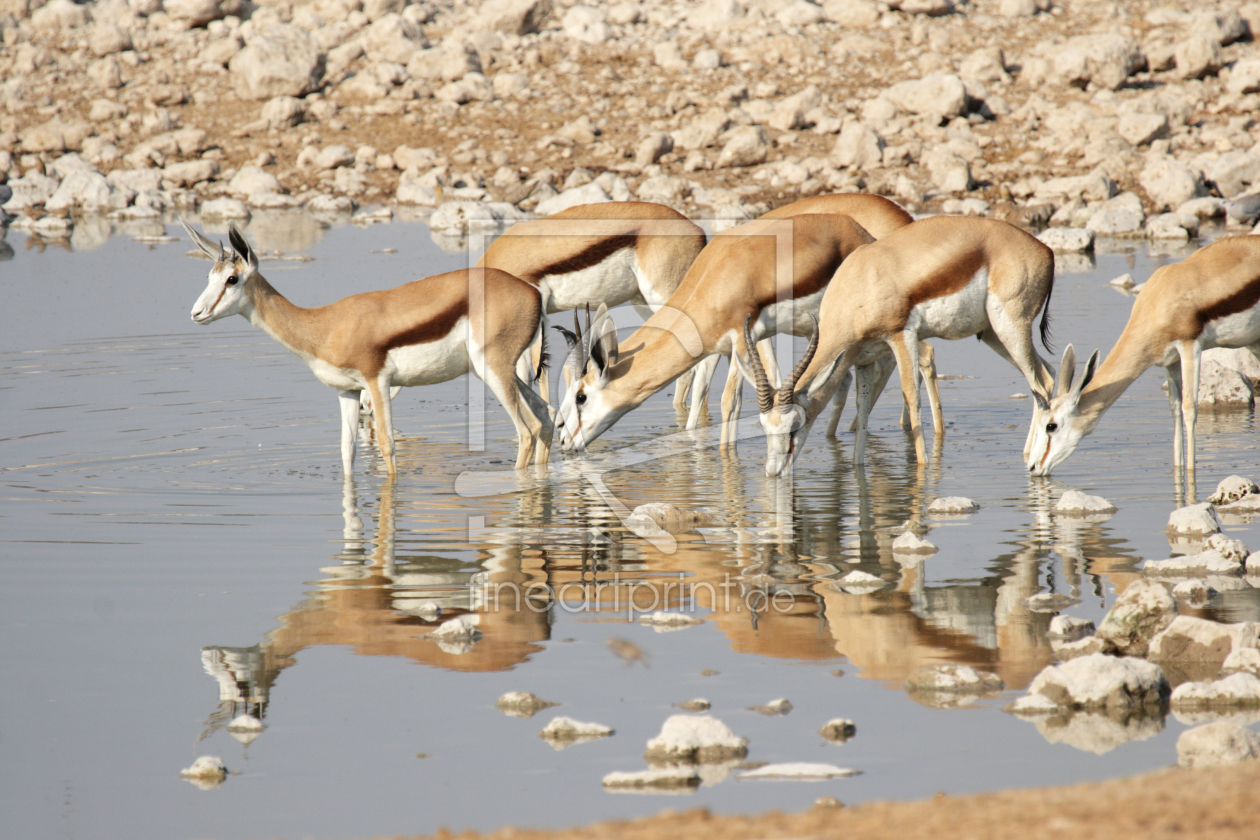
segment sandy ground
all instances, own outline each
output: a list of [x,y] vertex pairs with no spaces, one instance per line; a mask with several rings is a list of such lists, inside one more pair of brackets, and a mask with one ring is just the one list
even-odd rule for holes
[[1131,778],[1063,787],[1013,791],[956,797],[942,796],[915,802],[877,802],[851,808],[820,806],[799,814],[768,813],[756,816],[711,816],[704,808],[685,812],[662,811],[658,816],[631,821],[602,823],[557,831],[539,831],[505,828],[489,834],[437,832],[433,838],[462,837],[564,840],[572,838],[614,838],[625,840],[685,838],[689,840],[763,838],[817,838],[925,840],[1024,840],[1048,837],[1119,840],[1169,837],[1253,840],[1260,836],[1260,761],[1241,766],[1200,770],[1166,770]]

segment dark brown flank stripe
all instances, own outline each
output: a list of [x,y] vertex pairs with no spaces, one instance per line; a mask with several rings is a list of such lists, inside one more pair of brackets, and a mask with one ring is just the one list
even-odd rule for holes
[[635,248],[637,241],[637,234],[627,234],[598,240],[584,250],[567,258],[545,266],[533,273],[537,279],[550,275],[566,274],[588,268],[599,264],[615,253],[626,248]]
[[1260,301],[1260,274],[1251,279],[1248,283],[1231,295],[1204,309],[1200,310],[1197,314],[1198,322],[1198,333],[1200,333],[1209,322],[1250,309]]
[[942,271],[927,277],[913,286],[907,301],[908,311],[923,302],[957,293],[967,286],[985,264],[985,256],[981,248],[975,247],[962,260],[945,262]]
[[468,314],[468,297],[461,295],[452,300],[446,309],[429,319],[387,339],[382,348],[383,354],[394,349],[437,341],[448,335],[460,318]]

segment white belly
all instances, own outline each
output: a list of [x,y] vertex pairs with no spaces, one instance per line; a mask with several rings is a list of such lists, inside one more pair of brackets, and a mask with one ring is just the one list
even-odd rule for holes
[[803,337],[811,336],[815,330],[822,298],[826,287],[803,298],[774,302],[763,308],[757,320],[756,325],[764,336],[784,332]]
[[336,367],[315,357],[299,354],[304,360],[321,383],[339,390],[361,390],[366,384],[357,370]]
[[550,275],[541,282],[549,296],[548,313],[582,308],[589,303],[594,310],[602,302],[611,307],[627,302],[638,295],[639,287],[635,263],[635,250],[628,247],[619,250],[597,265],[564,274]]
[[1235,348],[1251,346],[1260,341],[1260,304],[1247,310],[1209,322],[1204,328],[1200,340],[1204,349],[1215,347]]
[[926,301],[916,306],[912,312],[908,327],[915,325],[920,338],[940,338],[948,340],[956,340],[972,336],[984,330],[989,324],[987,305],[989,297],[988,268],[982,268],[965,287],[955,293]]
[[390,385],[410,386],[434,384],[451,380],[469,371],[468,338],[468,318],[463,316],[447,336],[435,341],[396,348],[388,352],[386,367],[390,374]]

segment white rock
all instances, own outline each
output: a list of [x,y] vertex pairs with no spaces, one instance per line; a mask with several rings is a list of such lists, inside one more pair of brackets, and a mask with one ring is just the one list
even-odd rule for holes
[[1174,534],[1206,536],[1220,532],[1220,521],[1210,503],[1202,503],[1194,505],[1186,506],[1173,511],[1169,518],[1167,531]]
[[89,41],[89,47],[95,56],[102,57],[131,49],[133,45],[131,35],[126,29],[107,23],[98,23],[94,28],[93,33]]
[[1163,586],[1152,581],[1137,580],[1130,583],[1104,618],[1095,634],[1099,639],[1111,642],[1122,654],[1140,656],[1146,654],[1150,640],[1171,624],[1177,614],[1175,601]]
[[540,216],[548,216],[580,205],[600,203],[610,201],[611,197],[598,182],[593,182],[583,186],[570,189],[539,202],[534,211]]
[[603,9],[575,4],[566,11],[561,22],[564,35],[589,44],[601,44],[610,39],[612,31],[607,22],[608,16]]
[[192,27],[202,27],[211,21],[223,18],[228,15],[234,15],[241,11],[242,4],[241,0],[165,0],[159,7],[174,19],[187,21]]
[[46,31],[68,30],[84,26],[87,22],[87,13],[84,7],[80,6],[68,0],[53,0],[40,8],[37,6],[30,18],[31,25],[37,30]]
[[315,89],[323,77],[325,56],[308,33],[294,25],[276,24],[252,40],[230,60],[229,68],[237,95],[243,99],[269,99],[276,96],[301,96]]
[[639,618],[639,623],[660,630],[674,630],[681,629],[702,624],[704,620],[676,612],[657,611]]
[[613,772],[603,776],[602,783],[605,788],[631,790],[643,789],[654,790],[688,789],[698,787],[700,783],[699,771],[693,766],[679,766],[654,768],[636,772]]
[[1241,151],[1230,151],[1222,154],[1205,168],[1204,173],[1205,177],[1214,182],[1222,195],[1233,197],[1245,192],[1248,186],[1260,182],[1260,154]]
[[601,724],[590,722],[582,722],[564,716],[560,716],[551,720],[538,736],[550,742],[558,749],[580,742],[584,742],[610,736],[615,733],[613,729]]
[[408,66],[413,56],[429,44],[420,25],[398,14],[391,13],[383,16],[372,23],[362,31],[361,37],[364,48],[371,59],[377,62],[390,62]]
[[277,96],[270,99],[264,106],[261,112],[260,118],[268,122],[268,127],[272,130],[280,130],[294,127],[301,122],[305,115],[307,107],[303,100],[290,96]]
[[1144,574],[1160,576],[1177,576],[1213,574],[1226,575],[1237,573],[1241,568],[1241,562],[1224,556],[1216,549],[1206,549],[1195,554],[1175,556],[1164,560],[1146,560],[1141,567]]
[[1260,757],[1260,734],[1236,724],[1227,722],[1217,722],[1203,725],[1183,732],[1177,740],[1178,764],[1184,768],[1227,766]]
[[1077,617],[1064,615],[1056,615],[1051,620],[1049,627],[1049,637],[1069,641],[1078,640],[1092,635],[1095,631],[1095,625],[1093,621]]
[[747,740],[737,736],[721,721],[710,716],[673,715],[666,720],[659,735],[648,741],[645,756],[649,760],[689,761],[699,763],[711,763],[743,758],[747,753]]
[[1203,35],[1194,35],[1177,44],[1175,53],[1178,76],[1184,79],[1196,79],[1215,74],[1220,68],[1224,61],[1220,43],[1213,39]]
[[32,170],[20,178],[10,180],[7,185],[11,190],[11,194],[8,200],[2,205],[4,210],[12,213],[24,210],[35,205],[43,205],[55,194],[59,186],[59,181],[55,178],[44,175]]
[[439,627],[429,633],[424,637],[433,640],[446,640],[479,639],[483,634],[476,628],[480,621],[480,616],[475,614],[460,615],[443,623]]
[[1260,383],[1260,360],[1248,348],[1223,348],[1219,347],[1205,350],[1202,355],[1203,362],[1211,361],[1233,371],[1237,371],[1252,384]]
[[1168,136],[1170,127],[1167,116],[1162,113],[1142,113],[1131,112],[1120,115],[1117,131],[1121,138],[1134,146],[1146,145],[1155,140]]
[[1228,91],[1235,94],[1244,94],[1260,92],[1260,59],[1252,58],[1237,61],[1232,67],[1227,86]]
[[1221,665],[1221,672],[1225,674],[1237,672],[1245,672],[1260,677],[1260,649],[1252,647],[1246,648],[1233,649]]
[[1250,552],[1246,545],[1239,540],[1232,539],[1219,533],[1208,537],[1205,543],[1206,547],[1215,550],[1228,560],[1235,561],[1240,564],[1244,564]]
[[1064,228],[1056,227],[1047,229],[1038,235],[1038,239],[1053,250],[1057,252],[1082,253],[1092,251],[1094,244],[1094,232],[1084,228]]
[[251,214],[245,203],[237,199],[225,198],[208,200],[201,205],[200,213],[203,218],[208,218],[226,220],[238,220],[249,219]]
[[1117,185],[1101,171],[1085,175],[1054,178],[1046,180],[1036,189],[1035,197],[1040,200],[1052,200],[1083,199],[1089,201],[1105,201],[1115,195]]
[[492,84],[492,89],[495,96],[501,98],[506,99],[517,95],[529,89],[529,77],[522,74],[504,72],[500,72],[493,77]]
[[856,724],[851,720],[843,718],[836,718],[829,721],[820,728],[819,734],[826,739],[834,743],[844,743],[856,735]]
[[1113,657],[1102,654],[1093,654],[1074,659],[1061,665],[1047,667],[1033,680],[1027,696],[1014,703],[1013,711],[1045,712],[1049,703],[1050,708],[1128,710],[1158,705],[1169,694],[1169,687],[1161,669],[1156,665],[1134,657]]
[[323,194],[313,198],[306,203],[306,208],[313,213],[326,214],[343,214],[352,212],[357,205],[350,196],[336,196],[328,194]]
[[966,497],[950,496],[937,498],[928,505],[928,514],[971,514],[980,510],[980,504]]
[[233,719],[226,728],[228,732],[234,739],[243,744],[248,745],[254,741],[265,729],[263,722],[255,716],[247,714],[242,714]]
[[216,787],[225,780],[228,772],[226,767],[221,759],[215,756],[201,756],[195,760],[192,765],[180,771],[182,777],[204,788]]
[[870,592],[885,586],[885,581],[879,577],[857,570],[850,572],[836,582],[840,588],[851,593]]
[[699,70],[714,70],[722,66],[724,63],[722,55],[720,51],[715,49],[700,49],[695,55],[692,60],[693,66]]
[[1076,516],[1113,513],[1118,509],[1108,501],[1101,497],[1088,495],[1078,490],[1069,490],[1064,492],[1055,506],[1055,512],[1062,515]]
[[475,28],[516,35],[525,35],[537,32],[545,20],[552,14],[553,0],[488,0],[482,4],[475,20]]
[[785,27],[796,27],[805,26],[819,22],[824,16],[823,10],[818,6],[806,0],[792,0],[783,6],[774,14],[777,21]]
[[882,137],[872,128],[856,120],[845,121],[831,154],[839,166],[856,168],[865,171],[869,171],[882,166],[885,143]]
[[1181,684],[1172,693],[1169,704],[1174,708],[1180,710],[1231,707],[1260,707],[1260,679],[1251,673],[1235,673],[1229,676],[1210,682],[1189,682]]
[[[1065,77],[1067,82],[1082,85],[1091,81],[1098,86],[1114,90],[1143,65],[1144,57],[1136,42],[1130,37],[1115,32],[1072,37],[1066,43],[1064,49],[1055,59],[1056,72]],[[1067,73],[1069,67],[1074,69]]]
[[929,554],[934,553],[938,550],[936,546],[930,542],[919,537],[911,531],[906,531],[897,537],[892,544],[893,553],[918,554]]
[[1136,284],[1131,274],[1126,273],[1109,281],[1109,284],[1123,290],[1132,290]]
[[45,205],[47,211],[52,212],[80,208],[89,212],[102,212],[111,208],[113,191],[105,176],[90,168],[76,171],[64,179]]
[[1140,198],[1132,192],[1125,192],[1103,203],[1091,217],[1086,227],[1097,235],[1108,236],[1120,236],[1141,231],[1145,216]]
[[259,167],[251,165],[245,165],[240,168],[237,173],[228,183],[228,188],[231,193],[248,198],[258,193],[283,193],[284,189],[276,177]]
[[1192,606],[1201,606],[1206,604],[1216,592],[1202,580],[1194,579],[1180,582],[1173,587],[1172,594],[1175,599]]
[[541,710],[558,705],[557,703],[543,700],[528,692],[508,692],[497,698],[496,707],[503,713],[511,717],[522,718],[529,718]]
[[1174,213],[1166,213],[1148,217],[1144,227],[1147,235],[1150,239],[1164,242],[1177,241],[1189,241],[1190,233],[1182,226],[1180,217]]
[[1200,176],[1174,157],[1164,154],[1160,155],[1152,154],[1147,156],[1147,162],[1137,179],[1150,198],[1157,212],[1178,207],[1188,201],[1204,194],[1205,190]]
[[1222,624],[1190,616],[1179,615],[1167,628],[1151,640],[1147,657],[1154,661],[1217,663],[1218,667],[1224,662],[1232,651],[1257,647],[1257,625],[1249,621],[1236,624]]
[[750,166],[764,162],[768,156],[770,138],[765,128],[759,125],[737,127],[724,135],[727,139],[720,153],[716,164],[717,168]]
[[750,707],[749,710],[754,711],[767,716],[781,716],[790,713],[794,707],[792,703],[786,698],[777,698],[765,704]]
[[1065,744],[1080,750],[1100,755],[1105,754],[1127,743],[1149,739],[1159,734],[1164,728],[1163,716],[1156,714],[1113,715],[1103,712],[1076,711],[1064,714],[1062,710],[1056,710],[1056,714],[1037,716],[1033,721],[1040,734],[1051,744]]
[[679,534],[702,526],[709,521],[709,517],[702,512],[685,510],[668,503],[648,503],[639,506],[627,517],[624,524],[633,532],[640,536],[656,535],[661,531],[671,534]]
[[1204,358],[1201,362],[1197,401],[1200,406],[1252,406],[1254,402],[1254,384],[1237,371],[1229,369],[1210,359]]
[[680,202],[685,196],[691,192],[691,182],[681,177],[668,175],[659,175],[644,179],[636,191],[636,195],[640,200],[671,205]]
[[935,114],[946,120],[965,113],[966,91],[962,80],[954,74],[935,73],[918,80],[900,82],[891,86],[881,95],[901,110],[913,114]]
[[843,778],[859,775],[860,771],[819,763],[792,762],[788,763],[769,764],[752,770],[739,773],[736,778],[743,780],[771,779],[778,780],[819,781],[834,778]]
[[951,664],[923,665],[910,674],[904,686],[906,691],[959,694],[983,694],[1001,691],[1005,687],[1002,679],[995,674],[978,671],[966,665]]

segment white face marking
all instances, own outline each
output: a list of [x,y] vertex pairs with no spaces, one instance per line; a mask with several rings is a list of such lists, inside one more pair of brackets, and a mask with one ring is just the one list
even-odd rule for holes
[[244,287],[249,275],[243,261],[238,259],[232,259],[215,265],[209,273],[207,286],[195,303],[191,313],[192,320],[197,323],[203,325],[241,312],[246,301]]
[[1076,404],[1071,393],[1057,397],[1051,401],[1049,410],[1043,413],[1035,427],[1027,467],[1033,476],[1046,476],[1073,453],[1084,435]]
[[760,415],[760,422],[766,434],[767,447],[766,476],[774,477],[791,468],[803,442],[802,435],[804,424],[804,410],[794,404],[789,406],[775,406],[768,412]]
[[599,387],[595,374],[589,373],[577,383],[578,387],[567,391],[557,413],[557,426],[560,432],[561,446],[564,451],[583,452],[585,448],[619,419],[626,412],[614,408],[607,399],[603,389]]

